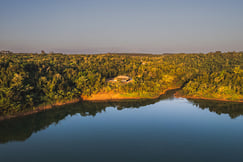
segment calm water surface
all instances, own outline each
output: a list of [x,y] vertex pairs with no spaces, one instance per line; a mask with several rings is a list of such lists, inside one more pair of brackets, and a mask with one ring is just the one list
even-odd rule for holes
[[0,157],[2,162],[13,161],[83,161],[85,162],[100,161],[108,162],[129,161],[133,162],[150,161],[243,161],[243,115],[243,104],[212,101],[196,100],[189,100],[181,98],[173,98],[173,95],[167,94],[159,99],[153,100],[126,101],[120,102],[93,103],[87,102],[68,105],[29,116],[3,121],[0,122]]

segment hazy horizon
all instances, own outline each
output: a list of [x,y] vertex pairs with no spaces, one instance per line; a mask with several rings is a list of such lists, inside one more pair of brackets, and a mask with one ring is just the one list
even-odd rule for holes
[[0,7],[0,50],[10,50],[16,52],[39,52],[43,50],[47,52],[78,53],[151,53],[157,54],[164,53],[205,53],[215,51],[243,51],[243,18],[242,20],[243,12],[242,8],[243,1],[239,0],[207,0],[203,1],[195,0],[153,0],[149,1],[143,0],[129,0],[118,1],[104,0],[100,1],[96,0],[83,0],[79,1],[75,0],[54,0],[50,1],[44,0],[38,0],[34,1],[28,0],[3,0]]

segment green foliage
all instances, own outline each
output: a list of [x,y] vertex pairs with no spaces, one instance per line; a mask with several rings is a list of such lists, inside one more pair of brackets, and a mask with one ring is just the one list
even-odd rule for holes
[[[101,55],[74,55],[52,54],[0,54],[0,114],[5,115],[25,111],[44,103],[51,103],[60,102],[77,98],[83,95],[87,96],[101,92],[106,92],[113,91],[121,94],[125,96],[152,96],[157,95],[166,89],[174,87],[179,87],[184,86],[183,91],[185,95],[215,98],[226,98],[232,100],[242,100],[243,96],[243,92],[242,88],[243,82],[243,72],[242,67],[243,53],[239,52],[230,52],[228,53],[190,54],[164,55],[131,55],[121,54],[117,55],[113,54]],[[116,83],[106,82],[109,79],[119,75],[126,75],[132,78],[132,82],[126,83]]]

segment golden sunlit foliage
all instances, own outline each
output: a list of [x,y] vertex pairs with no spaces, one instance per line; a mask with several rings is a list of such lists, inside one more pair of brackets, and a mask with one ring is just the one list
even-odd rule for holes
[[[242,68],[243,56],[243,52],[230,52],[226,53],[192,54],[160,55],[124,55],[120,54],[94,55],[74,55],[52,54],[0,54],[0,114],[9,114],[24,111],[28,108],[33,108],[44,103],[52,103],[80,98],[80,96],[87,96],[101,92],[105,93],[111,91],[125,95],[134,94],[139,95],[139,97],[154,96],[169,88],[178,87],[183,87],[183,91],[185,95],[214,98],[225,98],[231,100],[242,100],[243,96],[243,72]],[[129,76],[133,80],[126,84],[118,82],[116,83],[106,81],[120,75]]]

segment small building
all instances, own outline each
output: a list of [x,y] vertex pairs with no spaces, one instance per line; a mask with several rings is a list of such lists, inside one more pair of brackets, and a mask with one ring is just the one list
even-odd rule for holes
[[116,77],[108,80],[111,82],[116,82],[127,83],[131,81],[132,79],[132,78],[128,76],[121,75]]

